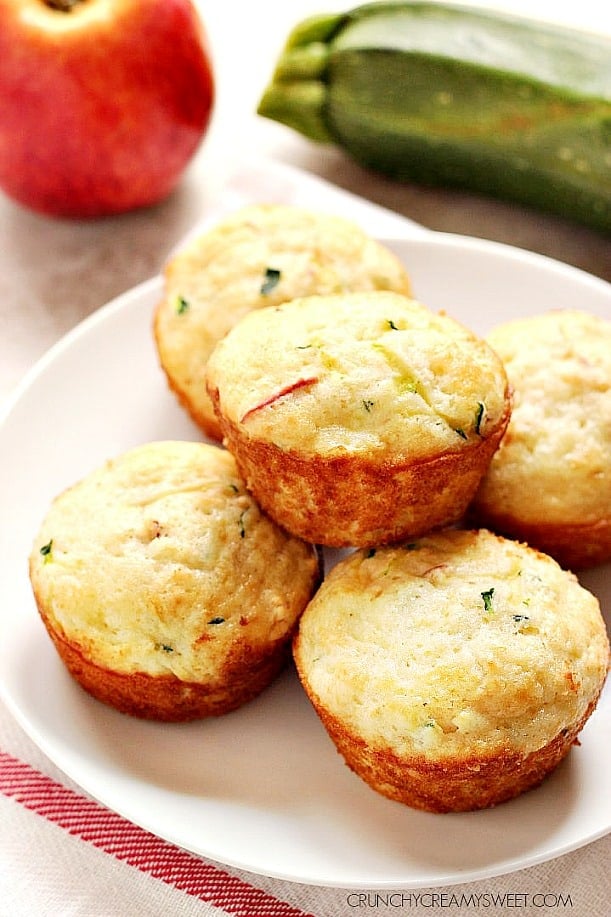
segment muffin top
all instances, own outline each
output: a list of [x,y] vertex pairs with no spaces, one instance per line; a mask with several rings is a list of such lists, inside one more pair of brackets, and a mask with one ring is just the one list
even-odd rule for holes
[[513,411],[506,435],[492,462],[477,499],[498,506],[507,515],[534,522],[586,522],[611,517],[611,322],[577,310],[565,310],[514,321],[495,328],[486,338],[503,361],[514,392]]
[[504,749],[528,753],[544,746],[566,727],[580,719],[601,688],[607,670],[609,646],[597,599],[547,556],[484,530],[474,531],[445,530],[404,545],[356,552],[334,566],[301,619],[295,652],[298,669],[326,709],[372,746],[389,746],[398,753],[437,758],[465,758],[498,754]]
[[246,207],[229,216],[215,227],[193,239],[171,258],[166,267],[164,297],[158,308],[155,321],[156,340],[161,360],[176,389],[191,403],[191,408],[211,423],[216,423],[202,380],[205,365],[214,346],[241,317],[251,310],[280,303],[301,296],[360,290],[388,289],[407,294],[410,290],[409,278],[399,259],[385,247],[371,238],[357,225],[343,218],[288,205],[269,204]]
[[288,636],[318,580],[318,561],[315,550],[277,528],[259,509],[242,484],[230,454],[218,447],[202,443],[160,442],[138,446],[106,464],[57,497],[50,508],[38,534],[30,558],[31,579],[38,602],[59,629],[97,664],[123,672],[143,671],[155,676],[170,672],[183,680],[204,680],[240,663],[235,646],[259,648]]
[[456,451],[494,431],[508,410],[507,381],[502,363],[487,343],[445,314],[437,314],[404,295],[386,291],[307,297],[246,315],[216,348],[208,364],[208,390],[218,392],[220,413],[246,435],[269,441],[281,448],[311,455],[349,453],[387,452],[407,458],[427,457],[447,450]]

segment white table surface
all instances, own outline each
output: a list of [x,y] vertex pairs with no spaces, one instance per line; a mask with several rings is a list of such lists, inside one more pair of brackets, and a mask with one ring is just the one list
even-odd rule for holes
[[[290,0],[258,3],[198,0],[210,39],[217,82],[216,110],[206,139],[172,198],[152,209],[97,221],[57,220],[31,213],[0,195],[0,407],[33,363],[75,324],[121,292],[158,273],[169,252],[197,221],[204,220],[231,177],[247,171],[251,158],[297,166],[367,200],[385,206],[427,228],[499,240],[551,256],[611,281],[611,239],[561,219],[462,193],[398,185],[359,168],[337,149],[318,147],[280,125],[255,116],[255,108],[288,31],[302,16],[315,12],[346,9],[351,5],[324,0]],[[0,793],[0,917],[51,917],[68,915],[245,914],[310,914],[316,917],[351,914],[444,914],[451,906],[439,899],[408,903],[348,900],[346,890],[312,888],[242,875],[238,879],[261,890],[263,897],[238,906],[239,894],[229,899],[216,891],[198,895],[160,882],[98,850],[85,854],[74,838],[58,840],[64,829],[23,811],[16,799]],[[471,885],[479,893],[497,890],[528,895],[523,899],[505,899],[504,905],[452,909],[461,914],[502,914],[521,905],[520,913],[550,914],[563,909],[581,917],[601,917],[609,912],[609,872],[610,836],[563,857],[510,876]],[[489,1],[495,5],[611,33],[611,8],[598,0],[581,0],[579,4],[537,0]],[[6,709],[0,704],[0,751],[61,783],[61,775],[23,733]],[[571,907],[535,905],[535,895],[571,893]],[[237,872],[229,870],[214,881],[234,881]],[[294,909],[282,908],[279,901],[289,902]],[[113,897],[104,895],[112,882]]]

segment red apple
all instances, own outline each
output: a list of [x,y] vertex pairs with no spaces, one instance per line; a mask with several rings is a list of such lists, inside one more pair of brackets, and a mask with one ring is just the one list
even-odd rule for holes
[[91,217],[113,214],[153,204],[165,198],[175,186],[207,130],[213,102],[213,73],[204,28],[190,0],[0,0],[0,187],[12,198],[35,210],[56,216]]

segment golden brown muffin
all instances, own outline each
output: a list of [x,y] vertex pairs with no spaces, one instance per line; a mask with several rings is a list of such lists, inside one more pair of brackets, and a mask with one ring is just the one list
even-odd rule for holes
[[145,718],[179,721],[226,713],[252,699],[270,683],[286,661],[294,625],[319,581],[319,563],[313,548],[287,535],[264,516],[243,486],[231,455],[218,447],[201,443],[159,442],[136,447],[98,469],[54,500],[38,533],[30,557],[31,582],[41,617],[60,655],[73,677],[97,699],[123,712]]
[[487,339],[503,360],[514,392],[514,407],[510,425],[477,494],[471,511],[475,522],[527,542],[554,556],[562,565],[574,570],[611,560],[611,321],[575,310],[553,312],[504,324],[491,332]]
[[358,290],[388,289],[407,294],[411,291],[409,278],[398,258],[352,222],[342,218],[287,205],[269,204],[245,207],[228,217],[214,228],[191,241],[168,262],[165,271],[165,292],[155,316],[154,333],[160,360],[170,386],[196,423],[212,438],[221,439],[221,434],[205,386],[205,366],[214,346],[247,312],[302,296]]
[[494,351],[480,338],[445,315],[437,314],[400,294],[378,291],[301,299],[248,314],[218,345],[208,363],[208,386],[229,449],[233,452],[245,481],[263,508],[287,530],[309,541],[330,546],[367,545],[399,540],[457,520],[471,499],[505,429],[511,409],[505,372]]
[[332,569],[302,616],[294,643],[294,656],[300,678],[313,705],[346,763],[375,791],[412,807],[437,812],[463,811],[493,806],[538,785],[565,757],[594,708],[604,683],[609,659],[609,644],[598,601],[546,554],[485,531],[446,530],[397,546],[355,552]]

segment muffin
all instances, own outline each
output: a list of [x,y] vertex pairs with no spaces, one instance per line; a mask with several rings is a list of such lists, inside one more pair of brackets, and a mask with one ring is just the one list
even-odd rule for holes
[[605,680],[609,657],[608,639],[597,600],[551,558],[524,545],[480,529],[440,531],[403,545],[354,552],[335,566],[303,614],[294,643],[294,657],[301,682],[329,734],[348,766],[378,793],[412,807],[436,812],[467,811],[496,805],[540,784],[568,753],[595,706]]
[[383,291],[303,298],[248,314],[216,347],[208,363],[208,387],[226,441],[248,486],[264,509],[288,531],[306,540],[328,546],[362,546],[397,541],[458,520],[474,494],[505,429],[510,413],[510,400],[504,367],[487,343],[446,315],[437,314],[404,295]]
[[242,484],[231,456],[219,447],[203,443],[163,442],[139,445],[96,470],[53,501],[37,535],[30,557],[30,578],[39,612],[60,656],[73,677],[94,697],[122,712],[144,718],[176,721],[223,714],[251,700],[270,683],[290,656],[290,639],[298,618],[319,582],[319,559],[311,546],[287,535],[263,515]]
[[164,296],[156,311],[154,333],[160,362],[171,388],[196,423],[211,438],[220,440],[221,434],[205,386],[205,366],[214,346],[241,317],[251,310],[307,295],[363,290],[387,289],[406,294],[410,292],[410,283],[403,265],[389,250],[371,238],[355,224],[342,218],[291,206],[271,204],[249,206],[238,211],[209,231],[191,241],[168,262],[164,276]]
[[491,332],[487,339],[503,361],[514,392],[514,406],[510,425],[475,498],[472,515],[474,522],[527,542],[556,558],[562,565],[575,570],[611,560],[611,321],[575,310],[553,312],[504,324]]

